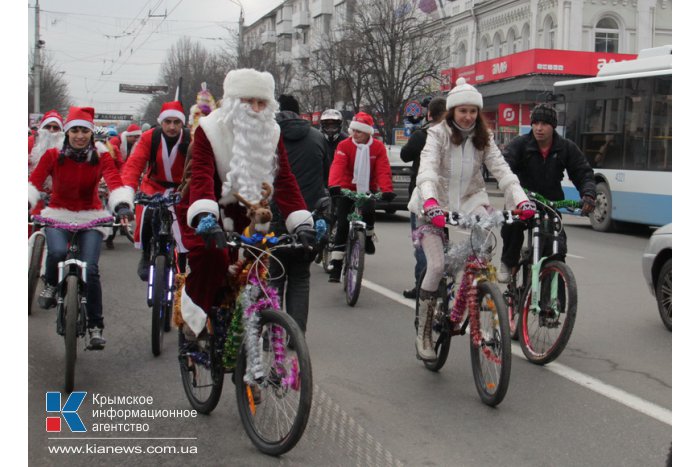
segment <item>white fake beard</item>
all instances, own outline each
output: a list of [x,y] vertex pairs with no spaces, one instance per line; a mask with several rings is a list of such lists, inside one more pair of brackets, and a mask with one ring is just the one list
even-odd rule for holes
[[30,155],[31,169],[34,169],[38,164],[41,158],[46,151],[52,148],[61,149],[65,139],[65,134],[61,131],[53,133],[45,129],[39,129]]
[[253,111],[248,103],[244,103],[239,99],[226,99],[222,107],[223,119],[226,127],[231,129],[233,137],[232,157],[230,163],[230,169],[222,186],[222,198],[235,191],[250,202],[255,203],[260,201],[263,181],[267,183],[272,187],[277,170],[277,159],[276,150],[280,133],[280,129],[275,120],[275,113],[278,106],[276,102],[268,103],[267,107],[260,112]]

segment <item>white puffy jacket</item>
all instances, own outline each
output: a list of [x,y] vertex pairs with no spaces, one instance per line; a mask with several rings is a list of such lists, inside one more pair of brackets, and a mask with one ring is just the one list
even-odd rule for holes
[[410,211],[420,216],[424,202],[431,198],[435,198],[441,207],[467,214],[471,213],[481,206],[489,206],[489,201],[481,168],[485,164],[490,173],[497,179],[499,188],[505,193],[505,209],[512,209],[521,202],[528,199],[520,185],[518,178],[512,172],[497,146],[491,133],[488,146],[483,150],[476,150],[470,137],[464,145],[455,145],[450,142],[451,129],[445,120],[429,129],[426,143],[421,153],[420,165],[416,181],[416,187],[413,191],[408,207]]

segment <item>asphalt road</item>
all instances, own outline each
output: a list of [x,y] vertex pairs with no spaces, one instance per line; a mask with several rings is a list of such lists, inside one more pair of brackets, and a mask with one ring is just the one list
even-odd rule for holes
[[[579,286],[579,312],[567,350],[552,364],[540,368],[523,359],[516,344],[508,396],[495,410],[480,403],[473,381],[466,338],[454,340],[448,362],[439,373],[428,372],[415,357],[412,304],[399,293],[411,283],[413,262],[407,213],[379,216],[377,254],[366,258],[366,280],[357,306],[347,307],[340,284],[330,284],[320,266],[312,266],[311,306],[307,336],[314,372],[314,398],[310,426],[295,449],[281,458],[269,458],[257,452],[244,433],[235,406],[235,387],[227,380],[219,407],[209,416],[132,419],[127,422],[150,425],[147,432],[106,432],[46,433],[45,393],[62,389],[63,342],[55,333],[54,312],[35,309],[29,320],[29,465],[110,465],[328,465],[541,466],[663,466],[671,437],[671,334],[661,325],[654,300],[641,278],[641,254],[649,233],[604,234],[593,231],[584,220],[567,220],[569,259]],[[156,358],[150,354],[149,334],[150,318],[145,303],[145,288],[134,273],[139,254],[121,237],[113,251],[103,250],[101,266],[108,345],[103,352],[79,352],[76,389],[89,392],[79,414],[88,427],[111,420],[93,414],[93,410],[115,408],[186,410],[190,409],[180,381],[174,333],[166,336],[164,353]],[[152,405],[123,406],[94,404],[94,395],[152,397]],[[140,454],[102,454],[94,451],[109,446],[176,449],[178,453]],[[89,453],[58,454],[49,451],[63,445],[93,451]]]

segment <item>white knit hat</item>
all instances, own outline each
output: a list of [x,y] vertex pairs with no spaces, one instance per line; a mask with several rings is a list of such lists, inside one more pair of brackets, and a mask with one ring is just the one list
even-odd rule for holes
[[466,83],[466,80],[462,77],[457,79],[455,87],[448,93],[446,105],[448,110],[455,107],[463,105],[473,105],[481,109],[483,108],[483,100],[482,95],[478,92],[476,88],[471,85]]
[[225,79],[223,88],[224,94],[223,99],[248,98],[256,98],[265,100],[269,102],[275,102],[274,92],[275,88],[274,77],[268,72],[260,72],[256,70],[247,68],[243,69],[237,69],[229,71]]

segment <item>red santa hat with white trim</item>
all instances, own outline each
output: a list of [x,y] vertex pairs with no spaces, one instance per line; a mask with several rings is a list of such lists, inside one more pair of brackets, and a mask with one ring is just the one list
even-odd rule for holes
[[374,122],[372,116],[364,112],[358,112],[353,118],[349,126],[350,129],[358,131],[369,134],[370,136],[374,134]]
[[70,107],[68,115],[63,125],[64,131],[68,131],[70,128],[78,126],[87,128],[94,131],[94,107]]
[[139,136],[143,133],[142,132],[141,128],[136,124],[130,124],[127,128],[125,132],[123,132],[124,137],[131,136]]
[[160,125],[164,119],[169,118],[175,118],[179,119],[183,122],[183,126],[186,122],[186,119],[182,105],[179,101],[174,101],[170,102],[165,102],[162,106],[161,111],[157,120]]
[[57,111],[52,109],[44,114],[40,123],[39,129],[43,129],[47,124],[52,123],[56,123],[63,131],[63,119],[61,115]]

